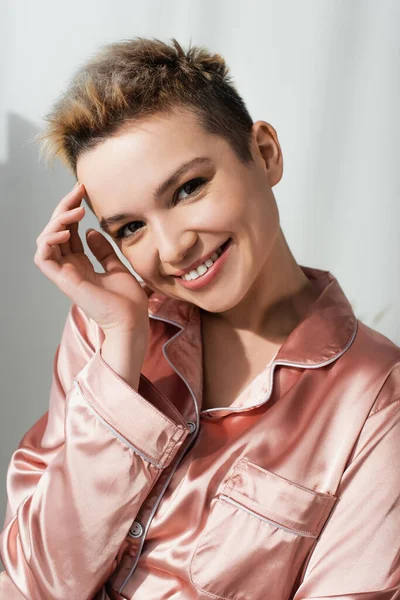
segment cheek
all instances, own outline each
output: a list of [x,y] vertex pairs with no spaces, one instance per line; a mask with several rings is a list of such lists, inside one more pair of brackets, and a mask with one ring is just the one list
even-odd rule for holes
[[224,223],[225,229],[235,231],[244,231],[247,235],[249,232],[256,234],[260,231],[265,233],[275,227],[275,221],[273,205],[264,190],[260,190],[248,189],[245,195],[232,197],[226,200],[228,201],[220,206],[220,211],[216,215],[220,223]]
[[197,227],[206,231],[212,231],[216,232],[225,231],[236,231],[243,223],[246,218],[247,208],[247,198],[239,193],[238,190],[227,190],[222,193],[214,194],[202,205],[202,209],[198,215],[197,220]]
[[216,209],[216,215],[233,229],[250,229],[264,227],[269,216],[271,199],[269,197],[269,191],[266,187],[264,181],[260,181],[257,177],[246,172],[242,177],[234,180],[230,186],[225,188],[224,193],[220,195],[218,206]]

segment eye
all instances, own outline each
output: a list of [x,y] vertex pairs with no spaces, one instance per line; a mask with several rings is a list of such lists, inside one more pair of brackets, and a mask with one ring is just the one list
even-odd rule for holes
[[[174,196],[174,200],[179,199],[179,196],[182,191],[186,193],[188,197],[192,196],[199,189],[204,186],[207,181],[204,177],[198,177],[188,181],[184,184],[175,192]],[[184,196],[183,200],[187,199]]]
[[[203,187],[207,183],[207,179],[203,177],[198,177],[190,180],[178,188],[174,194],[173,199],[173,206],[180,200],[179,196],[182,191],[187,195],[182,199],[183,201],[197,193],[199,189]],[[140,227],[140,226],[146,224],[141,221],[134,221],[126,224],[119,229],[115,235],[116,239],[123,239],[128,238],[134,236]]]
[[[137,224],[143,224],[143,222],[139,221],[133,221],[135,222],[130,222],[125,225],[118,230],[115,236],[118,239],[123,239],[131,236],[135,234],[137,230],[137,229],[133,228],[133,231],[131,228],[132,226],[136,227]],[[129,227],[129,231],[127,234],[126,231]]]

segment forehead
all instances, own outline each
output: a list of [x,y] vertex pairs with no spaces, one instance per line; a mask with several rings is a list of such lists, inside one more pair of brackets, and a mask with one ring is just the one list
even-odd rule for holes
[[229,151],[229,145],[222,137],[206,133],[190,110],[163,115],[158,114],[130,124],[113,136],[102,142],[92,149],[82,154],[77,163],[77,174],[79,181],[85,185],[88,199],[93,206],[94,211],[103,213],[104,203],[109,204],[111,198],[115,199],[148,197],[150,192],[183,163],[197,156],[208,156],[214,163],[225,152]]
[[146,119],[141,119],[128,124],[122,128],[115,134],[80,156],[77,162],[77,171],[78,179],[84,183],[84,179],[94,175],[98,175],[98,167],[113,169],[116,174],[128,164],[138,167],[151,164],[155,167],[161,163],[173,162],[175,155],[178,162],[182,158],[179,154],[185,154],[189,151],[208,150],[212,151],[216,141],[223,138],[205,132],[192,112],[187,109],[180,112],[176,111],[165,115],[158,113]]

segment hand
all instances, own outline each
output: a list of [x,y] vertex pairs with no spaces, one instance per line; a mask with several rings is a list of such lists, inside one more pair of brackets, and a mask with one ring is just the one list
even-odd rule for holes
[[79,206],[84,196],[85,190],[83,185],[79,185],[63,198],[56,207],[49,222],[36,240],[38,247],[33,261],[51,281],[103,329],[105,333],[128,335],[133,332],[138,333],[142,344],[147,344],[149,334],[148,301],[147,294],[138,281],[119,259],[110,243],[100,232],[93,230],[86,232],[88,246],[104,269],[105,273],[97,273],[88,257],[85,255],[83,245],[78,233],[78,226],[85,213],[84,206]]

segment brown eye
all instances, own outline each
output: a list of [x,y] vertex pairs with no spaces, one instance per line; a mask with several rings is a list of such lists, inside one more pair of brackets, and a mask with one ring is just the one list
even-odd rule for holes
[[[179,188],[175,194],[175,201],[184,200],[188,197],[190,197],[196,193],[200,188],[204,186],[207,181],[204,177],[199,177],[188,181]],[[178,197],[182,191],[188,196],[181,198]]]
[[[138,223],[139,224],[143,224],[143,222],[137,221],[133,221],[135,222],[130,222],[126,224],[118,230],[116,236],[114,236],[118,239],[121,239],[129,237],[135,234],[138,229],[136,229]],[[128,232],[125,230],[129,230]]]

